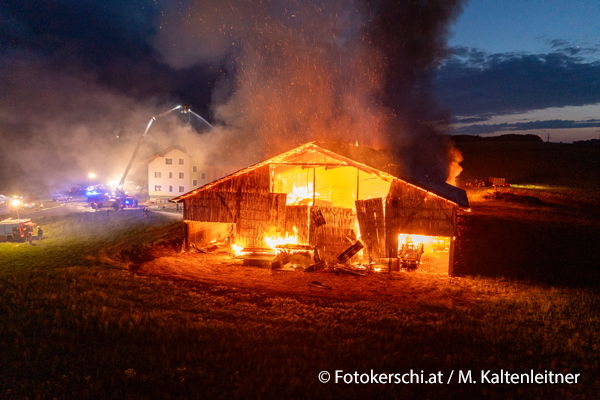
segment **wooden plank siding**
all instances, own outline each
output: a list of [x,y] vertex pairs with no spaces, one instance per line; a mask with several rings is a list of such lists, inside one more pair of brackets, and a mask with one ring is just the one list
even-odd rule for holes
[[235,223],[239,212],[239,201],[237,193],[222,193],[215,191],[202,191],[195,195],[184,200],[184,208],[183,219],[195,221],[212,222]]
[[265,245],[264,238],[272,235],[277,227],[276,223],[277,219],[273,217],[277,208],[273,207],[277,200],[277,196],[283,196],[284,204],[286,195],[276,194],[240,193],[239,200],[240,214],[236,221],[236,244],[243,247],[259,247]]
[[219,192],[211,190],[199,192],[194,196],[184,199],[184,220],[208,222],[236,223],[236,244],[243,246],[264,246],[264,238],[277,233],[282,235],[285,229],[286,199],[287,195],[279,193],[250,193],[240,192],[236,193],[226,192]]
[[373,198],[375,199],[359,200],[356,201],[357,217],[360,229],[361,240],[365,245],[367,253],[370,259],[387,257],[385,252],[386,241],[385,218],[382,198]]
[[222,241],[229,237],[232,232],[235,228],[234,224],[230,223],[207,222],[193,221],[188,221],[188,243],[192,243],[201,248],[213,243]]
[[240,192],[251,193],[269,193],[271,188],[270,165],[265,165],[238,175],[235,174],[211,186],[208,190],[220,192],[231,192],[236,193]]
[[290,236],[292,236],[296,233],[299,244],[309,244],[309,213],[310,207],[305,205],[290,206],[286,206],[286,210],[285,233]]
[[309,245],[317,247],[321,258],[328,262],[335,262],[338,256],[353,244],[345,238],[355,226],[355,218],[351,209],[337,207],[323,206],[314,206],[313,211],[320,210],[327,224],[317,227],[310,225],[309,230]]
[[434,195],[398,180],[394,180],[386,199],[385,212],[386,238],[388,253],[388,257],[397,257],[398,239],[398,233],[434,236],[444,236],[451,237],[455,236],[456,218],[456,206]]

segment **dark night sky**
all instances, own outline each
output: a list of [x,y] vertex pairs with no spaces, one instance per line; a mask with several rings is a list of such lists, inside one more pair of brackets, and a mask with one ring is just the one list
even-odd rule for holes
[[[405,158],[409,168],[416,167],[410,155],[418,153],[421,160],[435,157],[419,147],[420,137],[435,142],[435,149],[443,147],[436,131],[428,131],[427,120],[453,122],[452,133],[487,134],[546,131],[593,134],[600,122],[590,117],[600,101],[600,72],[597,27],[582,31],[583,42],[572,28],[585,13],[569,15],[571,19],[547,32],[535,32],[544,21],[532,21],[530,33],[521,38],[498,33],[513,30],[515,8],[495,9],[492,2],[465,4],[460,1],[303,2],[215,1],[194,2],[138,1],[63,1],[19,2],[0,0],[0,77],[3,88],[0,95],[0,189],[16,177],[46,184],[52,173],[69,171],[69,180],[78,180],[93,169],[107,178],[116,176],[150,117],[184,102],[219,127],[214,134],[197,134],[175,118],[156,128],[142,157],[173,143],[183,143],[203,149],[202,155],[214,160],[235,156],[244,149],[247,161],[255,161],[266,143],[278,142],[274,132],[301,142],[314,139],[315,132],[325,129],[336,139],[353,130],[350,139],[366,144],[386,142]],[[286,112],[288,118],[269,110],[272,105]],[[214,148],[228,148],[216,155]],[[62,177],[51,183],[60,186]]]
[[163,58],[151,45],[151,38],[158,34],[162,10],[152,1],[121,2],[122,1],[108,1],[83,2],[51,1],[38,3],[2,1],[2,22],[1,27],[2,65],[16,58],[29,56],[39,58],[47,68],[93,75],[99,84],[113,91],[141,100],[151,97],[157,97],[166,101],[172,98],[191,103],[202,111],[206,111],[210,100],[210,83],[215,81],[218,71],[211,65],[200,62],[187,68],[176,69],[168,65]]

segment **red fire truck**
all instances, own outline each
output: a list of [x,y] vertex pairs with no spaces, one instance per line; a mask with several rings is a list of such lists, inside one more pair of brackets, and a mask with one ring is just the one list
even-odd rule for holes
[[4,241],[15,242],[25,242],[29,237],[33,237],[34,227],[37,225],[29,219],[8,219],[0,222],[0,242],[6,242]]

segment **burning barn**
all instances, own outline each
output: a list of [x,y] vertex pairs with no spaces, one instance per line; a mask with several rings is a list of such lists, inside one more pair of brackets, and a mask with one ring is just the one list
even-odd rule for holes
[[377,265],[382,269],[390,270],[418,265],[424,244],[447,255],[448,273],[452,274],[453,252],[456,233],[456,209],[470,207],[464,191],[448,184],[437,185],[435,189],[426,189],[311,142],[196,189],[172,200],[184,204],[185,249],[206,247],[218,242],[230,244],[238,253],[271,260],[279,252],[310,252],[311,262]]

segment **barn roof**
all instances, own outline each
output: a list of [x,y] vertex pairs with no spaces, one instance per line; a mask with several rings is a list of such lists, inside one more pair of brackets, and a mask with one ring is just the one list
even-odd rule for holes
[[[243,169],[172,199],[173,202],[181,201],[202,191],[209,190],[225,181],[267,165],[290,166],[306,165],[325,166],[350,166],[367,173],[372,174],[385,181],[399,180],[451,202],[463,208],[469,208],[468,198],[463,190],[443,182],[412,182],[406,179],[399,178],[381,169],[391,170],[388,158],[385,154],[369,148],[353,149],[354,146],[343,145],[342,147],[336,146],[337,150],[360,159],[362,163],[333,151],[326,149],[322,143],[309,142],[279,155]],[[372,165],[377,165],[379,169],[369,166],[366,162]]]

